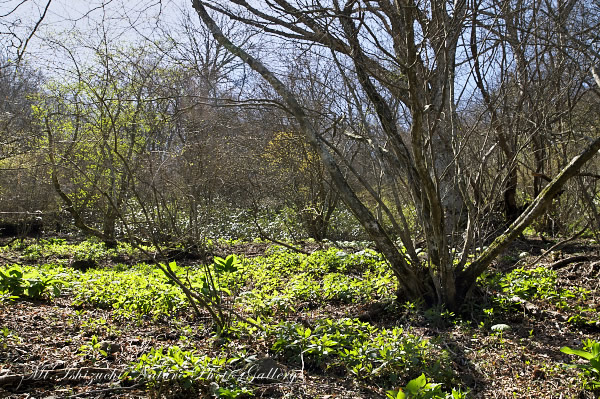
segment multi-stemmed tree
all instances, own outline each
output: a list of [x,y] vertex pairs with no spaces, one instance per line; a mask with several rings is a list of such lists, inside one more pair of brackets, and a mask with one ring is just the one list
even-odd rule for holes
[[[217,42],[268,83],[278,97],[269,101],[284,107],[294,120],[290,130],[300,132],[319,156],[337,192],[390,263],[401,287],[400,294],[410,299],[423,298],[429,303],[441,303],[453,308],[459,306],[479,276],[515,237],[551,204],[565,182],[596,154],[600,146],[597,124],[573,124],[580,100],[588,101],[599,86],[596,5],[577,1],[479,1],[347,0],[275,0],[267,2],[193,0],[193,8]],[[135,172],[142,167],[142,148],[148,147],[164,110],[147,108],[140,86],[145,74],[139,75],[126,88],[117,83],[128,77],[114,72],[119,66],[106,61],[102,73],[83,77],[78,83],[61,87],[54,99],[37,110],[47,140],[55,187],[80,227],[111,242],[116,218],[143,180]],[[333,97],[322,110],[304,99],[301,86],[283,78],[292,49],[307,59],[305,76],[310,76],[312,65],[326,65],[336,72],[335,83],[323,91]],[[483,251],[475,251],[489,237],[482,225],[499,200],[512,224]],[[80,173],[72,175],[90,190],[66,192],[59,176],[67,165],[76,165]],[[85,220],[83,209],[92,201],[104,210],[104,229],[93,229]],[[362,156],[378,173],[369,173],[346,156],[351,145],[359,146]],[[532,202],[522,213],[517,199],[528,178],[533,179]],[[413,241],[417,232],[423,235],[428,259],[419,257]],[[243,88],[247,81],[246,73],[232,68],[233,77]],[[562,143],[560,158],[552,156],[556,142]],[[94,139],[81,142],[79,134],[85,131]],[[336,140],[329,134],[338,127]],[[193,60],[201,53],[190,52]],[[314,78],[316,85],[327,85]]]
[[[109,54],[99,51],[96,55],[98,62],[87,65],[77,65],[73,75],[57,79],[47,84],[34,106],[34,114],[41,134],[40,147],[46,150],[51,169],[52,183],[64,206],[74,219],[75,225],[86,233],[100,238],[109,245],[116,245],[118,224],[126,219],[131,221],[135,215],[130,208],[140,206],[141,191],[151,200],[151,191],[144,188],[144,180],[152,180],[154,176],[147,176],[150,162],[159,163],[164,160],[156,159],[157,154],[163,154],[161,145],[170,142],[165,132],[170,120],[170,99],[154,99],[158,94],[156,79],[168,79],[167,73],[161,70],[160,58],[152,59],[141,54],[128,54],[136,60],[127,59],[125,55]],[[149,207],[152,215],[156,216],[157,207]]]
[[[540,42],[514,41],[542,33],[541,27],[556,12],[560,20],[569,21],[572,14],[563,4],[548,4],[538,13],[536,4],[522,2],[518,4],[432,0],[427,2],[376,0],[325,1],[281,0],[260,4],[240,0],[226,1],[194,1],[192,6],[218,42],[241,59],[270,84],[295,120],[298,129],[319,154],[342,199],[386,257],[398,280],[402,295],[410,299],[421,298],[453,308],[459,306],[473,286],[477,278],[522,231],[551,204],[562,185],[596,154],[600,146],[597,128],[572,135],[572,142],[587,146],[551,180],[520,216],[510,209],[514,223],[481,253],[476,253],[478,223],[484,215],[474,199],[490,187],[502,186],[508,208],[515,208],[514,173],[518,147],[507,145],[484,73],[493,73],[497,78],[494,84],[504,89],[509,103],[526,99],[535,104],[543,102],[544,90],[531,90],[521,81],[528,79],[521,57],[540,49]],[[373,157],[379,158],[388,177],[405,186],[416,212],[418,224],[425,237],[428,257],[425,263],[414,252],[409,223],[403,223],[404,210],[392,211],[366,180],[357,173],[354,185],[341,170],[342,160],[333,145],[320,131],[296,92],[278,76],[281,62],[274,51],[261,58],[226,36],[215,21],[215,14],[236,21],[281,49],[291,45],[305,49],[323,62],[334,63],[347,85],[360,94],[347,99],[353,109],[367,109],[377,127],[363,130],[357,139],[369,142]],[[475,94],[475,85],[488,109],[479,117],[488,118],[497,135],[491,140],[484,138],[475,158],[463,156],[477,132],[460,116],[461,93]],[[489,158],[497,149],[499,143],[510,167],[506,180],[482,184],[479,171],[489,167]],[[374,215],[358,193],[359,187],[384,207],[387,218],[397,219],[403,246],[396,245],[390,233]],[[496,51],[497,45],[488,40],[493,35],[505,47],[506,62],[496,64],[494,57],[484,57]],[[525,59],[552,73],[555,64],[534,57]],[[519,94],[514,94],[507,86],[516,76]],[[564,49],[564,44],[552,38],[546,45]],[[533,134],[529,131],[515,130],[513,136]],[[552,120],[545,119],[547,127],[552,128]],[[517,124],[511,128],[524,129]]]

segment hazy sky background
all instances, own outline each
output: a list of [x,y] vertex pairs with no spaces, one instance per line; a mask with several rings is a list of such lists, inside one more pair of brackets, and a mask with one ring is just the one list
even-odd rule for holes
[[[32,68],[40,71],[46,76],[58,77],[73,66],[74,60],[79,64],[84,64],[103,41],[119,46],[127,43],[140,46],[152,46],[152,40],[174,37],[176,41],[186,40],[181,33],[183,14],[192,14],[193,24],[200,24],[193,14],[191,0],[153,0],[149,1],[133,0],[53,0],[42,24],[28,45],[25,59]],[[42,14],[47,0],[0,0],[0,15],[5,15],[17,6],[16,10],[6,17],[0,18],[3,25],[14,24],[20,37],[26,37]],[[260,46],[269,47],[268,40],[274,40],[281,45],[270,43],[270,47],[273,51],[261,53],[259,57],[273,68],[285,64],[285,57],[280,58],[281,53],[285,53],[284,42],[260,34]],[[463,86],[469,94],[473,89],[464,84],[468,79],[469,70],[464,79],[458,79],[457,93],[462,92]]]
[[[76,0],[53,0],[42,23],[28,44],[27,51],[27,59],[35,63],[50,61],[56,42],[78,36],[78,40],[91,45],[105,35],[114,42],[138,42],[146,38],[153,38],[170,27],[176,27],[184,11],[190,12],[192,8],[189,0],[136,1],[118,0],[94,0],[90,1]],[[3,26],[2,34],[9,28],[21,38],[26,38],[42,15],[47,2],[43,0],[0,0],[0,20]],[[9,35],[3,35],[4,46],[9,49],[19,45],[18,41],[11,39]],[[55,62],[62,61],[58,58]]]

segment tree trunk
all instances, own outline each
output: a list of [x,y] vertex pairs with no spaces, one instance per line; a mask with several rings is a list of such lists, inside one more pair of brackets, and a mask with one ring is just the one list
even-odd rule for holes
[[112,208],[114,207],[110,206],[104,216],[103,225],[103,240],[107,248],[117,248],[116,231],[116,223],[118,216],[117,212]]
[[518,182],[517,167],[511,167],[508,173],[503,195],[504,199],[504,205],[505,219],[509,224],[516,220],[520,213],[518,205],[516,199]]
[[[326,27],[312,19],[312,12],[304,13],[285,2],[289,16],[297,19],[302,28],[253,9],[244,2],[234,2],[265,21],[265,30],[278,25],[285,26],[279,36],[287,37],[288,30],[309,42],[320,44],[349,57],[354,73],[376,116],[386,139],[386,149],[406,178],[427,243],[427,266],[418,261],[412,262],[398,247],[349,183],[333,154],[294,94],[262,63],[225,37],[200,0],[193,0],[193,7],[219,44],[243,60],[245,64],[262,76],[280,96],[289,113],[293,115],[302,133],[319,154],[341,198],[387,260],[399,283],[401,298],[411,300],[423,299],[429,304],[443,304],[452,309],[457,309],[480,275],[502,251],[537,217],[543,213],[561,187],[600,147],[600,138],[571,162],[540,194],[528,209],[472,264],[456,268],[450,255],[449,231],[455,230],[463,213],[464,201],[457,183],[458,132],[454,109],[453,88],[457,43],[464,31],[463,26],[467,3],[459,1],[450,12],[447,3],[437,0],[431,2],[430,24],[421,27],[435,37],[426,36],[416,26],[424,20],[417,5],[410,0],[378,3],[388,15],[393,33],[390,37],[394,47],[393,62],[397,61],[397,69],[378,68],[361,44],[361,29],[370,23],[364,21],[364,10],[354,2],[346,2],[343,10],[336,1],[329,10],[342,28],[343,40],[330,34]],[[400,132],[396,105],[378,85],[388,81],[395,82],[390,91],[410,111],[410,144]],[[515,205],[514,175],[511,170],[507,198],[511,205]],[[349,69],[347,64],[337,63],[343,75]],[[428,55],[435,59],[435,68],[430,68]],[[402,239],[407,241],[411,238],[406,234]],[[362,184],[370,193],[369,184]],[[471,250],[465,246],[465,253]]]
[[476,283],[476,279],[485,271],[498,255],[500,255],[508,246],[515,239],[538,217],[548,208],[565,183],[572,177],[576,175],[583,165],[595,156],[600,149],[600,138],[596,138],[577,156],[572,159],[561,171],[542,191],[534,200],[531,204],[509,227],[503,234],[496,238],[488,248],[472,263],[464,270],[458,274],[457,279],[459,283],[459,294],[463,299]]

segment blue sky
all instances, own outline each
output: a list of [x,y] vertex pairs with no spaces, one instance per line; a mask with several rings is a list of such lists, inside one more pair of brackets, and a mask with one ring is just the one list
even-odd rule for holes
[[[138,41],[144,36],[152,38],[160,24],[164,26],[171,25],[180,18],[182,9],[192,10],[190,2],[185,0],[165,0],[148,2],[120,0],[52,0],[43,22],[39,27],[35,35],[28,44],[29,57],[37,62],[49,58],[47,38],[54,38],[71,35],[77,33],[92,40],[105,34],[116,41]],[[0,32],[5,33],[10,29],[22,39],[27,37],[44,11],[48,0],[0,0]],[[4,33],[2,37],[4,46],[18,45],[19,43]]]

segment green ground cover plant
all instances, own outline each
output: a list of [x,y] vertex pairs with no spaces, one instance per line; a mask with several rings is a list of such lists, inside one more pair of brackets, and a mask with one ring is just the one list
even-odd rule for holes
[[587,361],[582,364],[578,363],[571,366],[582,370],[584,378],[583,385],[588,389],[595,391],[600,391],[600,342],[589,339],[585,341],[582,349],[575,349],[565,346],[560,349],[564,354],[575,355]]
[[388,399],[457,399],[466,398],[468,394],[453,389],[451,393],[444,393],[440,384],[438,384],[428,381],[424,373],[420,375],[420,376],[414,379],[410,380],[406,386],[397,390],[387,391],[386,395]]
[[139,264],[127,270],[93,269],[79,275],[77,279],[71,282],[70,286],[73,291],[73,304],[77,306],[90,305],[116,310],[116,314],[128,317],[140,318],[146,316],[155,318],[160,317],[173,317],[178,311],[188,307],[184,295],[160,272],[145,264]]
[[[532,269],[517,268],[506,274],[498,273],[488,276],[484,284],[501,294],[492,298],[494,306],[501,311],[510,313],[515,301],[510,300],[514,297],[529,301],[541,301],[549,303],[558,310],[566,312],[569,316],[567,322],[580,326],[596,325],[600,320],[600,315],[595,307],[589,305],[589,290],[579,287],[576,283],[568,287],[559,287],[557,271],[544,267],[537,267]],[[488,312],[493,312],[493,308],[489,308]]]
[[33,262],[51,258],[77,260],[106,260],[119,255],[128,255],[133,256],[140,253],[130,245],[122,242],[118,244],[116,248],[107,248],[105,244],[93,238],[71,242],[61,238],[50,238],[46,239],[35,240],[27,239],[14,241],[11,245],[3,247],[3,252],[11,251],[19,251],[20,255],[23,260]]
[[387,386],[394,386],[417,376],[425,369],[439,381],[451,383],[453,374],[449,365],[449,356],[434,343],[416,336],[401,328],[379,329],[370,324],[353,319],[322,319],[315,321],[314,326],[308,327],[295,323],[283,322],[276,326],[270,333],[274,342],[271,347],[274,352],[282,354],[286,359],[294,359],[304,367],[344,369],[354,377]]
[[167,348],[153,348],[128,367],[122,379],[133,378],[146,382],[154,394],[158,396],[169,391],[173,394],[173,390],[190,395],[204,394],[219,398],[236,398],[240,396],[247,397],[253,395],[248,380],[244,385],[244,378],[240,378],[243,374],[242,367],[247,365],[238,357],[215,356],[201,355],[192,350],[184,350],[177,346],[171,346]]
[[[368,302],[392,297],[396,289],[396,284],[382,257],[374,251],[367,249],[354,253],[347,253],[336,248],[313,252],[311,255],[296,253],[280,247],[272,247],[265,256],[255,258],[245,263],[243,274],[247,280],[252,282],[254,286],[251,292],[244,292],[239,299],[242,307],[258,316],[267,316],[279,313],[286,314],[295,311],[297,306],[319,307],[329,303],[351,303]],[[282,280],[282,275],[289,276]]]
[[14,299],[21,298],[38,299],[47,298],[60,295],[60,292],[63,281],[59,278],[63,275],[51,274],[32,268],[23,268],[16,265],[4,270],[0,270],[0,298],[5,299]]
[[136,318],[149,317],[171,317],[179,311],[188,307],[185,298],[178,288],[173,286],[160,272],[145,264],[139,264],[125,270],[111,269],[93,269],[83,272],[61,265],[53,263],[37,266],[15,266],[4,271],[0,269],[0,292],[9,299],[24,298],[38,299],[56,297],[62,294],[69,295],[73,306],[93,306],[115,310],[116,315]]
[[[70,346],[80,365],[99,370],[103,364],[127,364],[122,386],[144,384],[143,394],[153,397],[195,396],[225,398],[270,397],[272,391],[281,397],[316,397],[320,384],[343,387],[357,397],[390,398],[467,398],[466,389],[476,387],[463,376],[474,372],[469,361],[490,375],[500,370],[511,370],[524,364],[517,378],[534,385],[527,372],[549,379],[561,378],[571,392],[583,388],[595,390],[598,379],[591,345],[565,352],[580,356],[585,362],[574,362],[582,375],[564,379],[565,367],[535,355],[545,329],[534,324],[547,321],[580,334],[595,325],[589,323],[596,311],[580,312],[596,295],[589,284],[580,288],[559,272],[540,267],[493,274],[481,282],[487,296],[465,311],[452,312],[442,307],[426,308],[422,302],[394,302],[397,286],[380,254],[350,243],[342,248],[313,249],[309,256],[273,244],[260,256],[214,254],[211,262],[169,262],[175,274],[213,307],[219,307],[228,330],[219,329],[208,313],[196,318],[186,294],[156,266],[142,262],[125,246],[112,251],[95,242],[75,244],[66,240],[47,240],[34,249],[39,252],[38,264],[24,260],[19,254],[33,252],[31,241],[20,247],[2,247],[2,257],[21,260],[22,264],[0,265],[4,309],[19,315],[16,323],[0,325],[0,347],[19,356],[28,346],[32,338],[18,328],[24,316],[19,311],[32,306],[45,307],[26,323],[34,329],[44,329],[64,321],[63,329],[71,332],[51,350],[59,351],[61,346]],[[248,369],[266,357],[297,377],[295,382],[252,382]],[[532,302],[536,307],[555,311],[534,322],[511,298]],[[98,265],[84,271],[73,268],[70,261],[90,249]],[[218,243],[213,250],[260,245],[266,249],[265,243]],[[311,394],[300,394],[311,380],[319,381]],[[121,255],[130,257],[128,263],[119,263],[111,258]],[[566,320],[575,316],[585,317],[586,325]],[[555,314],[566,315],[563,320],[549,320]],[[47,313],[57,312],[57,317],[47,318]],[[478,361],[480,356],[494,360]],[[368,316],[374,310],[377,317]]]

